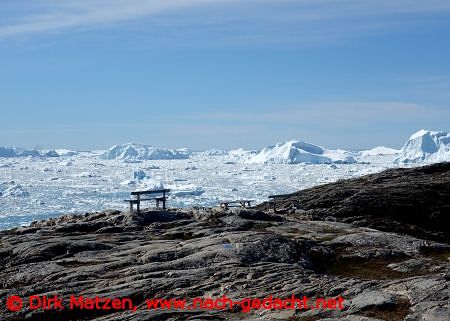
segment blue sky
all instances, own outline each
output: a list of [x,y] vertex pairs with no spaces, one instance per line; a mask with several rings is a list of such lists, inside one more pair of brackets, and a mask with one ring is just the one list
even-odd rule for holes
[[163,147],[218,148],[258,148],[277,142],[292,139],[304,140],[330,148],[362,149],[380,145],[400,147],[410,134],[421,128],[450,131],[450,2],[446,0],[376,0],[238,0],[139,0],[82,1],[30,0],[1,0],[0,7],[0,107],[1,112],[0,145],[30,147],[89,149],[106,148],[116,143],[137,142]]

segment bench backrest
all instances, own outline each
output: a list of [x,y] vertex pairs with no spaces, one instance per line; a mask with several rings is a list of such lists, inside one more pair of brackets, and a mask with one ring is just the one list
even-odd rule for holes
[[280,198],[288,198],[288,196],[286,195],[271,195],[267,197],[273,199]]
[[132,190],[131,195],[141,195],[154,194],[158,194],[163,193],[170,192],[170,189],[160,189],[162,190],[157,190],[139,191],[133,191]]
[[221,202],[222,203],[233,203],[248,202],[254,202],[254,200],[226,200]]

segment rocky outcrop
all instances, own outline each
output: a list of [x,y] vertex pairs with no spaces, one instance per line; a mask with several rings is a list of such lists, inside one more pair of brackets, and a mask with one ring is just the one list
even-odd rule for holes
[[[392,169],[383,172],[354,179],[340,181],[300,191],[292,194],[286,195],[277,201],[277,207],[280,212],[287,212],[300,214],[314,219],[335,220],[352,223],[357,225],[376,228],[382,230],[409,234],[420,237],[450,242],[450,163],[442,163],[418,168]],[[273,205],[265,203],[257,207],[262,210],[270,210]]]
[[[306,221],[295,216],[280,215],[251,210],[222,211],[218,210],[176,210],[164,212],[150,211],[141,214],[113,211],[67,216],[34,223],[30,226],[0,232],[0,313],[5,320],[234,320],[409,320],[447,320],[450,277],[449,263],[450,247],[445,244],[338,222]],[[296,296],[345,298],[344,310],[255,310],[245,313],[238,307],[224,311],[191,310],[183,311],[146,309],[145,298],[174,298],[219,297],[224,295],[234,299]],[[25,306],[20,312],[8,311],[4,303],[7,297],[14,295],[25,296],[55,294],[65,298],[73,294],[118,298],[123,297],[131,298],[137,307],[136,311],[37,310],[32,311]]]
[[[379,174],[322,186],[285,196],[274,214],[269,204],[262,204],[259,209],[231,210],[207,209],[156,211],[146,211],[139,214],[112,210],[101,212],[62,216],[0,233],[0,314],[4,320],[55,320],[93,320],[97,321],[134,320],[272,320],[425,321],[446,321],[450,312],[450,245],[445,241],[448,234],[449,164],[443,164],[416,169],[390,170]],[[190,309],[182,311],[174,309],[147,309],[146,298],[219,298],[225,296],[232,299],[279,297],[344,298],[343,309],[253,309],[247,312],[239,305],[223,310]],[[9,311],[6,302],[13,294],[25,298],[34,295],[57,295],[65,300],[74,294],[89,297],[130,298],[137,311],[64,309],[59,311],[30,308],[26,303],[18,312]]]

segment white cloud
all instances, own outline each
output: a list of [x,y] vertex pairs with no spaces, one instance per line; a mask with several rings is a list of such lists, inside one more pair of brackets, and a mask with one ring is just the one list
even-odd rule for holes
[[[108,1],[94,0],[61,1],[51,0],[41,0],[22,7],[18,4],[12,11],[14,4],[6,6],[0,24],[0,38],[46,32],[56,32],[75,28],[82,29],[114,24],[149,17],[158,17],[173,13],[181,13],[169,22],[176,25],[187,23],[195,25],[224,25],[235,31],[234,35],[244,41],[263,41],[278,37],[287,41],[310,35],[309,39],[320,37],[321,28],[325,28],[327,33],[332,32],[332,37],[337,37],[336,22],[345,34],[352,28],[356,32],[360,29],[378,28],[385,25],[389,26],[400,21],[392,16],[414,14],[413,20],[426,13],[444,13],[450,11],[450,2],[446,0],[388,0],[248,0],[112,0]],[[276,34],[269,34],[273,27],[278,28]],[[205,14],[203,10],[211,10],[210,14]],[[271,28],[260,28],[263,24]],[[370,23],[369,18],[377,18]],[[315,24],[322,23],[319,29]],[[294,23],[297,28],[290,28]],[[221,10],[215,10],[219,5]],[[360,28],[355,27],[355,22]],[[188,12],[185,16],[182,12]]]
[[140,18],[174,10],[204,5],[210,5],[220,3],[234,2],[231,0],[167,0],[163,1],[157,0],[133,0],[89,1],[80,0],[73,2],[47,1],[45,6],[39,8],[42,12],[35,14],[26,14],[22,16],[18,16],[15,22],[10,22],[6,25],[0,26],[0,37],[6,37],[24,34],[51,31],[57,31],[62,29],[78,27],[90,27],[103,24],[108,24],[126,21]]
[[326,122],[331,122],[348,124],[358,122],[376,122],[381,121],[389,123],[389,120],[396,122],[405,122],[424,119],[438,119],[444,117],[450,117],[450,110],[403,102],[353,102],[318,102],[304,103],[293,106],[272,108],[272,110],[268,111],[259,110],[253,113],[249,112],[225,112],[201,114],[182,116],[181,117],[191,121],[196,120],[234,122],[241,121],[247,123],[271,123],[284,125],[291,124],[314,123],[322,124]]

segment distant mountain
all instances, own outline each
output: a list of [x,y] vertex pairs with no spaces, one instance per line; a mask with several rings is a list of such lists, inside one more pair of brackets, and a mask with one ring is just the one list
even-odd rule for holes
[[288,141],[290,142],[281,143],[263,148],[260,152],[253,156],[247,161],[250,163],[273,164],[290,164],[307,163],[318,164],[341,163],[355,163],[356,161],[353,157],[350,152],[339,150],[327,150],[319,146],[304,142],[296,141]]
[[439,131],[431,131],[422,129],[412,135],[402,148],[399,155],[394,161],[396,163],[431,163],[446,162],[450,161],[450,133]]
[[160,160],[181,159],[185,159],[189,158],[189,152],[185,149],[178,150],[159,148],[154,147],[146,145],[140,144],[126,143],[128,144],[116,145],[113,146],[105,152],[102,156],[103,159],[111,160],[115,159],[126,160]]

